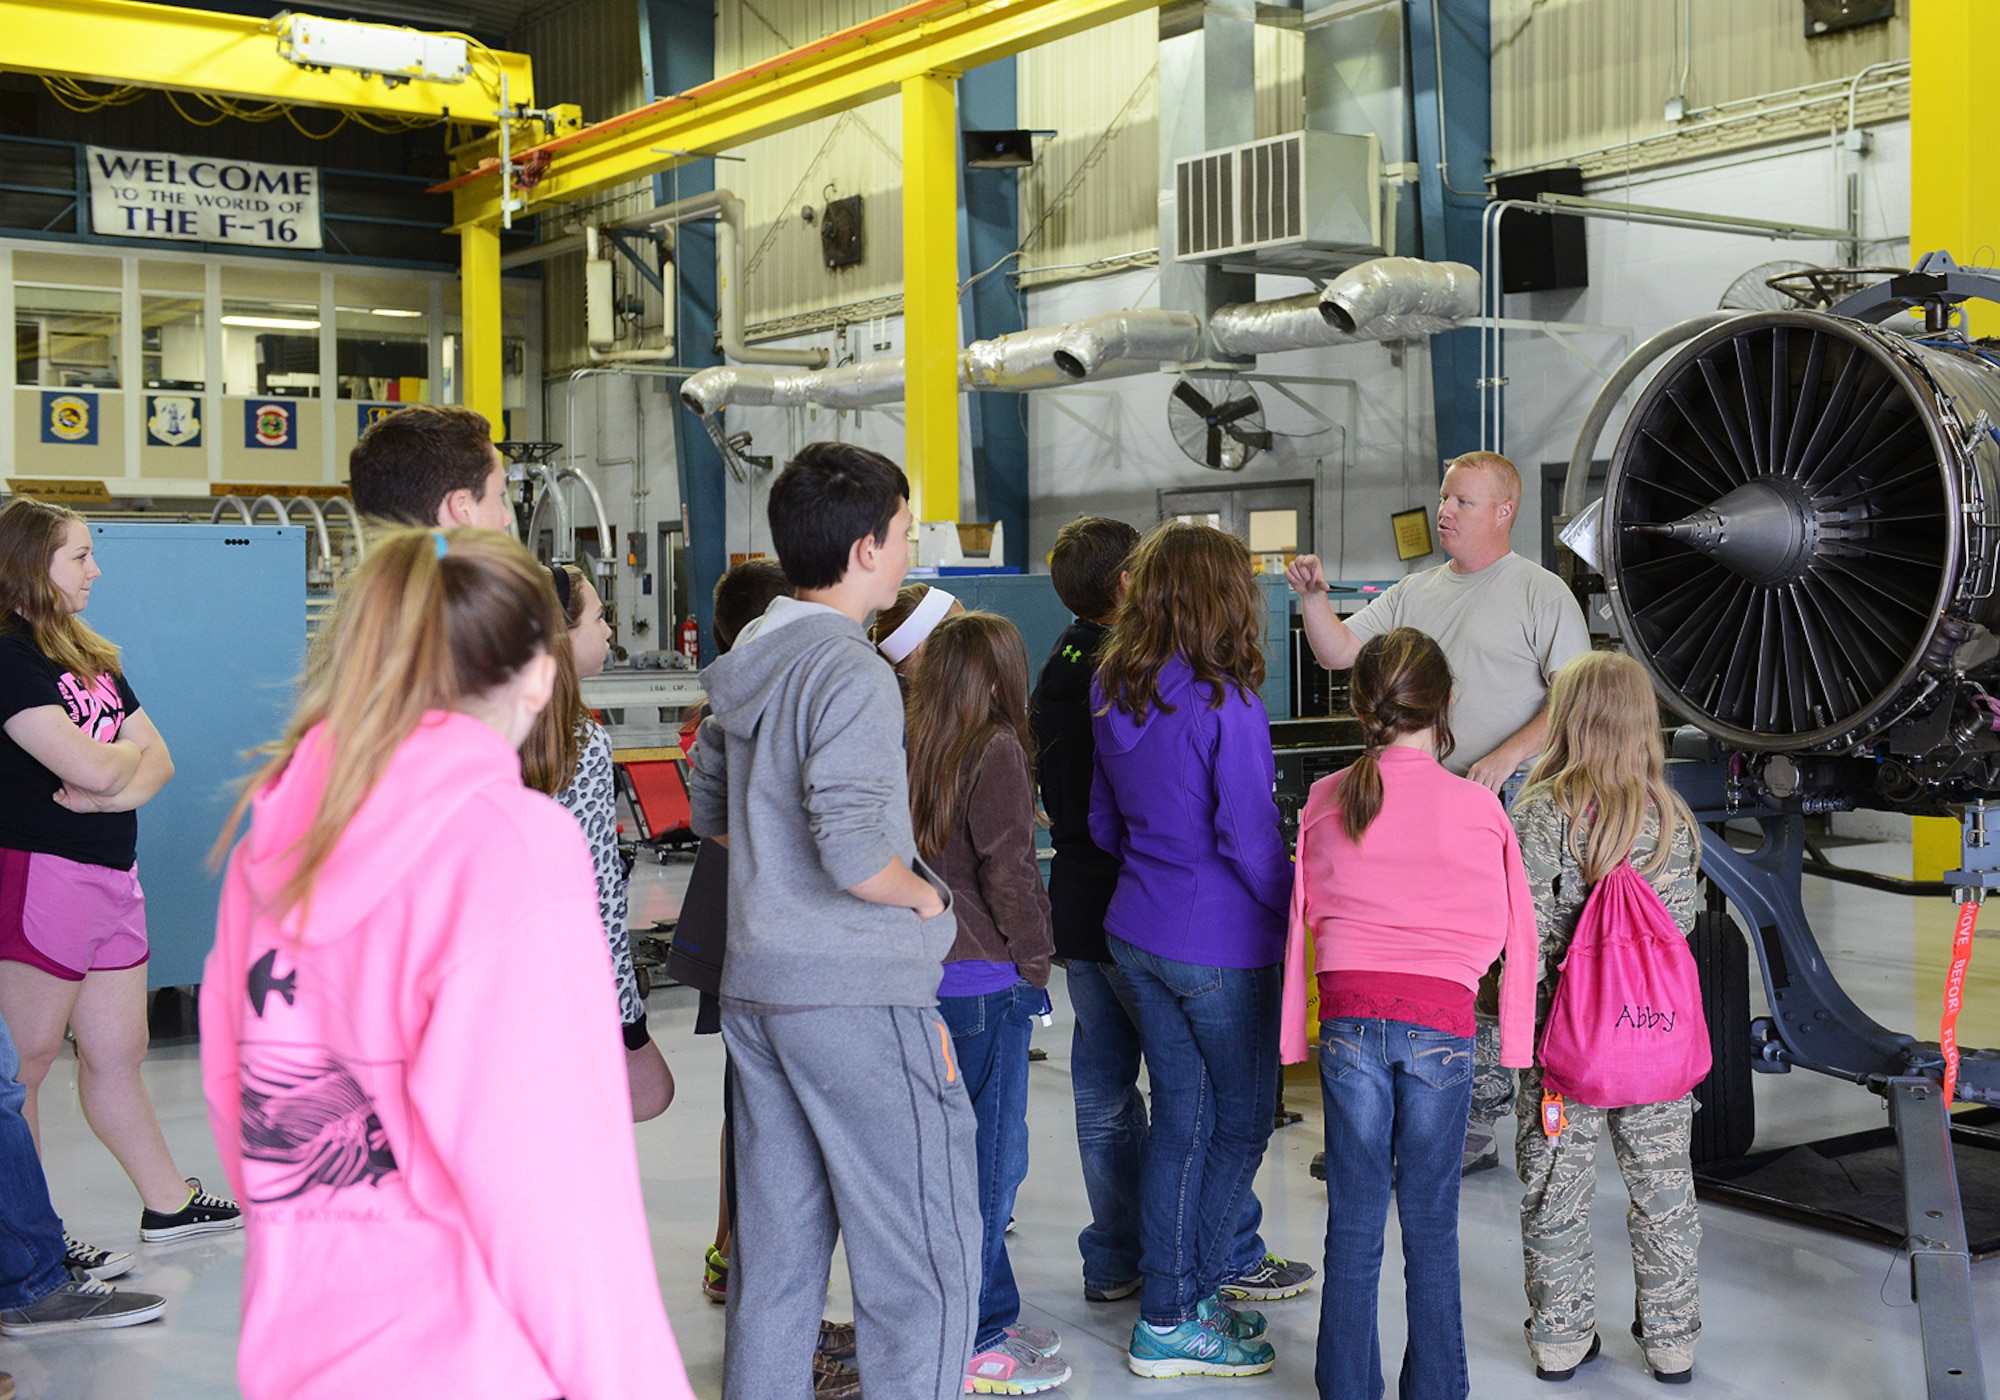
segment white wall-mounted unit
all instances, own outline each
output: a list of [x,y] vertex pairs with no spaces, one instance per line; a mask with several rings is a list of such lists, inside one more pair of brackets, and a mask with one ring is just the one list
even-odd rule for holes
[[1305,130],[1203,153],[1176,162],[1176,258],[1257,271],[1336,272],[1383,253],[1383,190],[1380,141],[1374,136]]

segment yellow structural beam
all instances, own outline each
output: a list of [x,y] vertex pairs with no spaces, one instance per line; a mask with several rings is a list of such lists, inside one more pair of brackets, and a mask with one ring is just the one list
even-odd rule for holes
[[[549,142],[521,156],[546,162],[525,194],[529,208],[568,201],[670,168],[676,164],[803,124],[897,92],[906,82],[933,74],[960,72],[1158,5],[1159,0],[921,0],[793,50],[768,61]],[[448,182],[456,197],[455,222],[499,222],[501,193],[496,172],[485,168]]]
[[114,85],[211,94],[254,103],[285,103],[395,117],[433,117],[493,125],[500,100],[500,78],[506,74],[508,104],[534,105],[533,75],[527,55],[473,47],[471,77],[459,84],[414,80],[390,86],[381,79],[347,71],[313,72],[296,66],[279,54],[279,21],[127,0],[0,0],[0,70]]
[[917,496],[912,508],[920,521],[957,521],[960,507],[958,354],[959,340],[957,233],[957,134],[954,73],[928,73],[902,82],[903,263],[906,348],[905,465]]
[[487,417],[494,440],[504,438],[502,328],[502,302],[499,229],[482,225],[470,225],[459,228],[462,261],[461,294],[461,352],[459,368],[460,402]]
[[[1911,41],[1911,254],[1944,249],[1962,263],[1990,262],[1990,250],[2000,246],[2000,186],[1982,176],[1987,155],[1984,139],[1990,118],[1991,57],[2000,43],[2000,7],[1989,0],[1922,0],[1910,7]],[[1983,302],[1968,303],[1970,334],[2000,335],[2000,310]]]

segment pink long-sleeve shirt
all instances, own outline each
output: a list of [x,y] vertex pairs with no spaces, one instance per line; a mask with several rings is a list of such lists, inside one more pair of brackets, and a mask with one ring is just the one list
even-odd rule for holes
[[1482,785],[1448,773],[1432,755],[1414,748],[1390,747],[1379,757],[1385,794],[1381,811],[1357,844],[1347,838],[1334,796],[1346,769],[1313,785],[1300,824],[1285,964],[1281,1050],[1287,1064],[1308,1058],[1306,940],[1311,931],[1315,972],[1354,971],[1399,973],[1443,978],[1473,990],[1497,955],[1506,952],[1500,995],[1501,1064],[1518,1068],[1532,1064],[1538,945],[1534,907],[1514,831],[1497,797]]
[[431,713],[398,749],[320,870],[309,905],[272,918],[272,896],[287,877],[330,772],[325,729],[311,730],[284,772],[256,798],[252,827],[230,860],[201,1001],[203,1085],[223,1167],[246,1212],[247,1238],[238,1373],[247,1400],[475,1396],[485,1400],[693,1400],[660,1297],[639,1180],[618,1012],[589,855],[576,822],[555,802],[522,786],[518,756],[499,733],[465,714]]

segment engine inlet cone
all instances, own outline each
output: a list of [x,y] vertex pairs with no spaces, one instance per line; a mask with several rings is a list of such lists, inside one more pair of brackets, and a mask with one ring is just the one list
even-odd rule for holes
[[1627,527],[1631,533],[1662,535],[1688,545],[1752,583],[1769,584],[1796,581],[1810,569],[1818,534],[1818,521],[1804,492],[1792,480],[1762,476],[1743,484],[1709,505],[1669,525],[1636,524]]

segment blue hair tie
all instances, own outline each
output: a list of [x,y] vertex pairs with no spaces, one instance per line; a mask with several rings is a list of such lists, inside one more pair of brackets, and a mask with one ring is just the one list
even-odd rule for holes
[[448,549],[448,542],[444,533],[440,530],[434,530],[432,534],[435,542],[436,556],[439,560],[445,559]]

